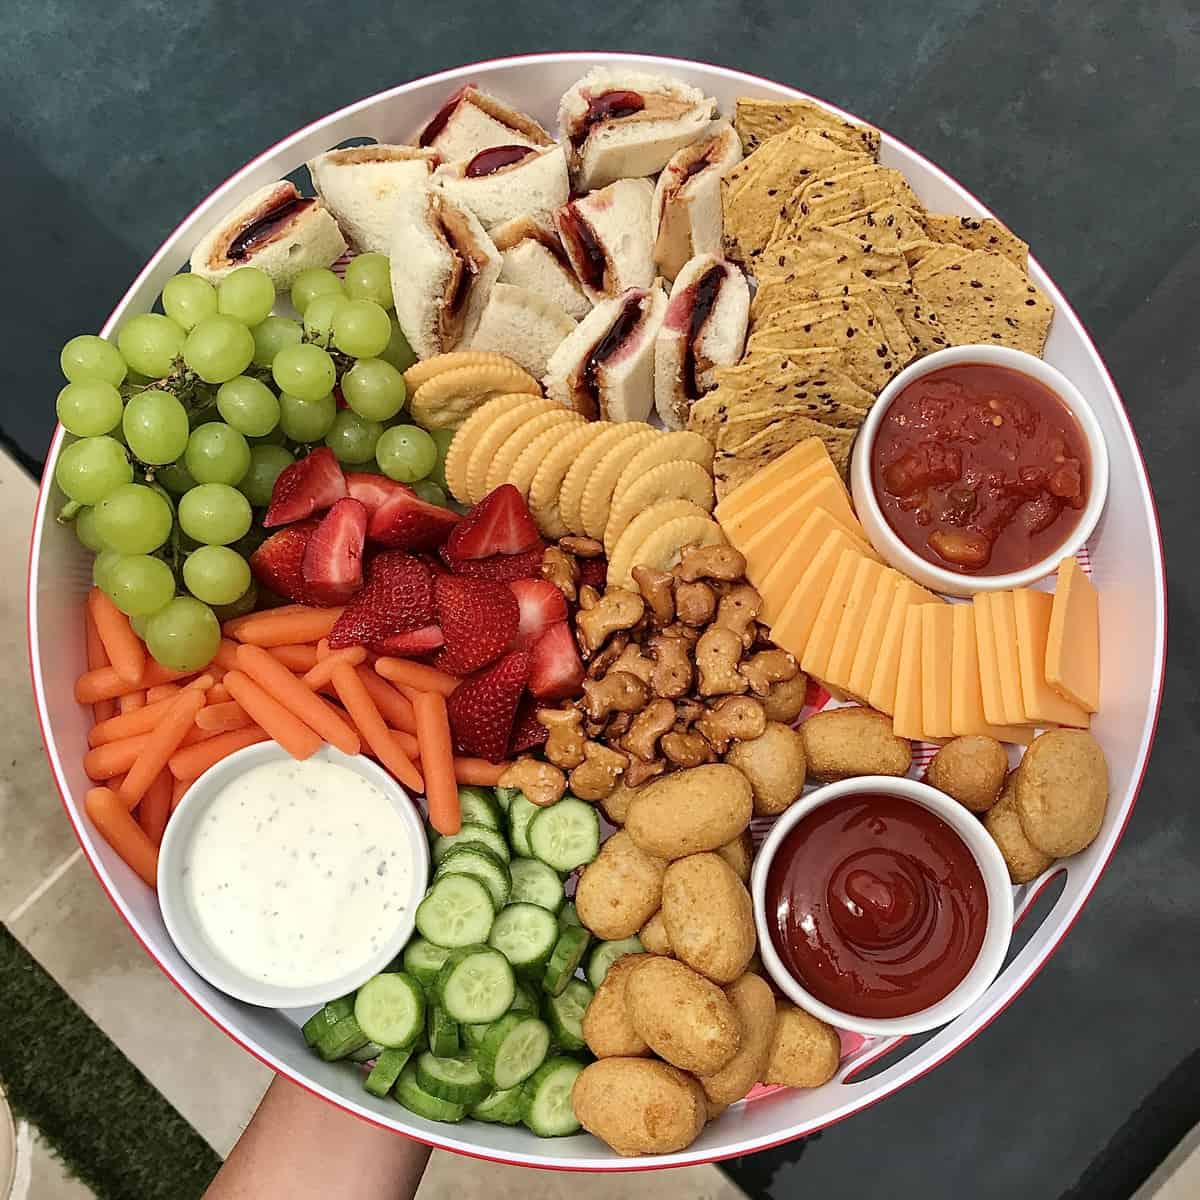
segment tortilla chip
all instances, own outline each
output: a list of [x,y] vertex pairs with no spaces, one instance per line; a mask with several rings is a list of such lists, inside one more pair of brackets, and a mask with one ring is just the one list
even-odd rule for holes
[[752,322],[761,321],[776,311],[804,301],[841,296],[869,294],[878,291],[885,295],[890,291],[902,290],[905,284],[886,282],[879,283],[853,268],[849,261],[841,263],[826,259],[816,271],[806,272],[804,278],[772,279],[758,288],[751,303],[750,316]]
[[955,244],[945,244],[931,243],[916,261],[911,264],[912,279],[924,278],[966,258],[970,252]]
[[864,212],[831,222],[832,227],[852,236],[868,251],[880,250],[889,253],[902,253],[923,246],[931,240],[924,226],[922,212],[885,200]]
[[930,235],[940,242],[955,243],[970,250],[986,250],[1002,254],[1023,271],[1027,269],[1028,259],[1028,245],[1000,222],[992,218],[964,217],[929,213],[926,218]]
[[814,401],[781,405],[750,412],[740,412],[727,418],[721,427],[719,441],[723,450],[736,450],[765,429],[800,418],[833,428],[856,430],[863,424],[866,414],[863,410],[834,402],[824,404]]
[[835,225],[845,218],[863,214],[878,204],[890,201],[913,211],[923,213],[919,200],[900,172],[878,167],[876,172],[861,181],[839,189],[802,189],[797,218],[803,224]]
[[900,289],[892,289],[890,299],[912,342],[914,359],[947,347],[948,343],[935,314],[924,301],[911,287]]
[[764,254],[755,261],[753,271],[760,285],[791,276],[802,279],[805,272],[831,260],[845,262],[869,278],[881,281],[905,282],[911,277],[907,260],[900,254],[866,250],[855,238],[832,227],[816,226],[803,228],[793,227],[779,243],[772,243]]
[[872,127],[845,121],[819,104],[808,100],[780,101],[740,97],[735,102],[734,127],[742,141],[744,152],[749,155],[764,141],[794,126],[800,126],[820,132],[843,147],[877,156],[880,143],[880,132]]
[[722,497],[804,439],[815,436],[821,438],[834,464],[844,477],[847,471],[856,431],[830,427],[798,415],[778,420],[746,441],[735,451],[727,451],[719,447],[714,462],[714,472],[718,497]]

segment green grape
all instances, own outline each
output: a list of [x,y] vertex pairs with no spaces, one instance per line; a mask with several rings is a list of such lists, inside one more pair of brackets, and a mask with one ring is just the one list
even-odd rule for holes
[[167,491],[176,496],[181,496],[196,485],[196,481],[192,477],[182,462],[176,462],[160,468],[155,473],[155,478]]
[[314,400],[302,399],[284,392],[280,397],[280,426],[289,440],[306,443],[318,441],[323,438],[333,425],[337,409],[335,401],[331,393]]
[[172,599],[175,593],[175,578],[169,566],[161,559],[142,554],[119,556],[107,571],[103,588],[119,609],[127,615],[145,617],[162,610]]
[[217,483],[197,485],[184,495],[179,502],[178,517],[181,529],[198,543],[210,545],[225,545],[244,537],[250,527],[253,516],[249,503],[244,495],[229,485]]
[[413,483],[413,490],[420,499],[428,503],[444,507],[449,504],[446,492],[436,483],[429,479],[423,479]]
[[303,330],[298,322],[282,316],[273,315],[267,317],[251,330],[255,345],[253,361],[256,366],[269,367],[280,349],[288,345],[298,344],[303,339]]
[[185,467],[198,483],[218,483],[236,485],[246,473],[250,463],[250,449],[243,435],[224,422],[208,422],[194,430],[190,436],[184,458]]
[[95,508],[97,533],[106,545],[124,555],[144,555],[156,549],[165,542],[171,531],[173,515],[169,501],[155,489],[141,484],[128,483],[111,490]]
[[129,617],[130,625],[139,638],[145,641],[145,633],[148,620],[148,616],[137,614],[131,614]]
[[303,399],[314,400],[331,393],[336,381],[335,365],[329,354],[319,346],[303,343],[282,349],[272,363],[272,375],[279,390]]
[[437,445],[426,431],[414,425],[397,425],[384,431],[378,440],[375,452],[377,460],[385,475],[399,482],[412,483],[428,476],[438,461]]
[[222,622],[254,611],[258,603],[258,586],[252,579],[250,584],[243,593],[231,603],[222,605],[214,605],[213,610],[218,620]]
[[97,436],[109,433],[121,423],[122,401],[119,391],[109,383],[97,378],[64,385],[57,398],[56,407],[57,418],[69,432],[81,437]]
[[188,332],[202,319],[215,315],[218,310],[217,292],[211,283],[195,274],[186,273],[173,276],[164,287],[161,298],[165,314]]
[[73,523],[73,528],[78,539],[83,546],[97,554],[109,548],[106,544],[96,528],[96,507],[86,506],[78,511]]
[[162,378],[168,375],[183,346],[187,332],[168,317],[154,313],[143,313],[130,318],[119,330],[117,345],[121,354],[132,369],[152,379]]
[[234,317],[250,328],[259,324],[270,314],[275,301],[275,289],[271,278],[259,268],[249,266],[236,269],[219,281],[217,288],[218,312]]
[[380,421],[389,420],[404,408],[406,397],[406,388],[402,374],[388,362],[377,358],[364,358],[358,360],[351,369],[344,374],[341,381],[342,392],[350,408],[365,418]]
[[442,488],[448,491],[448,486],[445,475],[445,459],[450,445],[454,438],[456,430],[452,429],[436,429],[429,432],[437,448],[438,458],[434,467],[430,472],[428,478]]
[[322,268],[311,268],[303,271],[297,276],[292,286],[290,295],[293,306],[299,314],[304,315],[311,301],[319,296],[331,294],[344,297],[343,282],[330,270]]
[[263,507],[269,505],[275,482],[281,472],[294,461],[293,456],[285,447],[265,444],[250,447],[250,466],[237,487],[254,507]]
[[152,465],[164,465],[175,461],[184,453],[189,435],[189,421],[187,411],[174,395],[158,389],[149,389],[132,396],[125,407],[122,422],[122,430],[129,448],[140,461]]
[[286,434],[277,424],[268,434],[258,437],[248,436],[247,440],[251,447],[258,445],[271,445],[280,446],[284,445],[287,440]]
[[176,597],[149,619],[146,626],[146,643],[154,659],[171,670],[189,671],[198,670],[211,661],[220,643],[220,626],[211,608],[192,597]]
[[363,299],[372,301],[387,310],[394,306],[391,283],[389,258],[382,253],[365,253],[353,258],[347,268],[344,281],[345,293],[352,299]]
[[225,546],[203,546],[189,554],[183,565],[183,579],[188,590],[198,599],[210,605],[231,604],[244,594],[251,581],[250,569],[245,559],[235,551]]
[[188,334],[183,346],[183,357],[186,365],[207,383],[222,383],[244,372],[253,359],[255,347],[254,338],[245,324],[228,315],[218,314],[201,320]]
[[389,318],[385,309],[371,300],[360,299],[350,301],[338,308],[333,317],[333,340],[336,347],[345,353],[356,358],[372,358],[378,356],[386,349],[391,337],[391,327]]
[[93,379],[98,379],[117,387],[125,380],[128,366],[115,345],[95,335],[79,335],[69,340],[62,349],[60,356],[60,364],[63,375],[72,383]]
[[324,440],[326,446],[330,448],[339,462],[351,465],[363,463],[374,457],[376,445],[383,431],[382,425],[378,422],[367,420],[348,409],[337,412],[332,425]]
[[82,439],[66,447],[61,453],[56,467],[55,478],[60,488],[69,498],[82,504],[94,505],[115,488],[132,480],[133,470],[122,445],[112,437],[102,436]]
[[97,554],[93,562],[92,577],[95,585],[107,593],[109,576],[111,568],[123,557],[115,551],[106,549]]
[[390,318],[390,337],[387,346],[378,356],[391,364],[399,371],[404,372],[417,361],[417,357],[408,342],[394,314]]
[[342,293],[337,293],[326,293],[314,298],[304,313],[303,322],[304,333],[312,340],[323,346],[328,346],[332,333],[332,326],[335,313],[348,302]]
[[264,383],[250,376],[239,376],[222,384],[217,394],[217,404],[218,410],[227,423],[244,436],[259,437],[269,434],[278,424],[280,412],[278,398]]

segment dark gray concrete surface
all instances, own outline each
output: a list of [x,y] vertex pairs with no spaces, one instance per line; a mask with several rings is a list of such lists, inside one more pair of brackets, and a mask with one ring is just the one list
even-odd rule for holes
[[1089,325],[1121,389],[1144,450],[1162,515],[1169,564],[1172,656],[1158,743],[1135,816],[1112,865],[1066,944],[1016,1005],[950,1062],[893,1098],[809,1141],[729,1165],[751,1194],[768,1196],[962,1198],[1125,1197],[1200,1113],[1197,1022],[1200,979],[1200,815],[1193,772],[1198,715],[1195,502],[1200,429],[1200,221],[1200,14],[1187,0],[813,2],[549,4],[407,4],[132,0],[9,0],[0,13],[0,212],[8,269],[0,300],[4,376],[0,424],[12,447],[36,470],[52,430],[58,347],[71,334],[97,328],[140,265],[193,203],[254,153],[308,120],[365,94],[455,64],[522,51],[597,48],[688,55],[771,76],[832,100],[900,136],[958,177],[1025,237]]

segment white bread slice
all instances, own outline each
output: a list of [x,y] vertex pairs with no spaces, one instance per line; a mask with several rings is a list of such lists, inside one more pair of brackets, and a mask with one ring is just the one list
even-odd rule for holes
[[583,291],[568,260],[557,232],[552,225],[540,223],[528,218],[516,218],[492,229],[490,233],[503,259],[500,280],[538,293],[554,303],[575,320],[583,319],[591,310],[592,304]]
[[542,126],[532,118],[470,84],[453,94],[413,140],[419,145],[434,150],[445,162],[470,158],[480,150],[497,145],[548,146],[553,140]]
[[501,259],[498,251],[472,212],[430,184],[400,191],[393,209],[393,229],[389,247],[392,286],[397,319],[412,349],[423,359],[469,343],[500,271]]
[[467,349],[498,351],[513,359],[537,379],[545,374],[550,357],[561,343],[576,327],[576,322],[556,304],[535,292],[508,284],[496,283]]
[[[658,286],[648,289],[633,288],[613,299],[599,303],[552,354],[543,382],[548,395],[590,419],[617,421],[645,421],[653,408],[654,344],[667,310],[667,298]],[[624,324],[625,328],[614,344],[604,345]],[[592,363],[598,351],[605,355],[601,361]]]
[[674,279],[685,262],[697,255],[722,253],[723,226],[721,181],[722,175],[742,159],[741,140],[727,121],[712,126],[705,137],[679,150],[666,165],[656,183],[652,207],[652,227],[654,234],[654,259],[661,273],[668,279]]
[[[302,198],[293,183],[282,180],[259,189],[228,214],[199,241],[190,257],[190,271],[214,283],[241,266],[255,266],[269,275],[278,291],[287,291],[301,271],[316,267],[329,267],[346,249],[346,243],[336,221],[318,198]],[[256,225],[260,231],[241,251],[237,242],[255,231]]]
[[[577,191],[586,191],[605,186],[615,180],[657,174],[678,149],[702,136],[717,111],[717,102],[702,91],[681,81],[644,72],[595,67],[564,94],[560,102],[559,121],[562,141],[574,148],[572,166]],[[614,116],[594,120],[596,99],[612,95],[619,105]],[[618,103],[624,98],[636,99],[642,106],[633,112]]]
[[401,189],[425,183],[437,162],[437,155],[430,151],[404,145],[374,144],[334,150],[313,158],[308,165],[315,189],[337,221],[350,244],[360,253],[387,253],[391,235],[392,211],[397,194]]
[[[691,259],[679,272],[673,285],[663,324],[657,334],[654,389],[656,411],[668,429],[685,429],[691,404],[716,385],[714,368],[734,365],[742,355],[748,325],[750,300],[748,282],[739,267],[708,253]],[[697,310],[697,299],[708,311]]]
[[[556,211],[554,220],[565,250],[585,293],[595,302],[619,295],[631,287],[648,288],[655,280],[650,219],[653,188],[648,180],[639,178],[621,180],[564,205]],[[595,252],[588,254],[589,243]]]
[[476,157],[440,166],[434,178],[446,192],[468,206],[488,230],[511,219],[527,215],[541,222],[551,221],[553,212],[568,201],[570,190],[566,153],[560,145],[554,145],[541,151],[533,150],[524,158],[489,174],[472,176],[468,172]]

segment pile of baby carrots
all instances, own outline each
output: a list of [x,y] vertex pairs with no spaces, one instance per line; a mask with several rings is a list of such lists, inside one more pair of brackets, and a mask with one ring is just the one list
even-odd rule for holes
[[425,664],[374,655],[361,646],[330,650],[327,639],[342,609],[293,605],[242,616],[224,623],[218,653],[201,672],[173,672],[152,660],[128,620],[102,591],[93,587],[86,601],[87,670],[75,682],[76,701],[92,706],[94,721],[83,765],[86,775],[98,785],[87,792],[85,807],[90,819],[116,852],[149,886],[155,887],[158,848],[168,821],[193,780],[228,754],[272,738],[297,759],[306,759],[326,742],[346,754],[369,754],[412,793],[425,793],[431,825],[440,833],[455,833],[460,827],[458,784],[494,786],[507,765],[455,756],[445,702],[460,680]]

